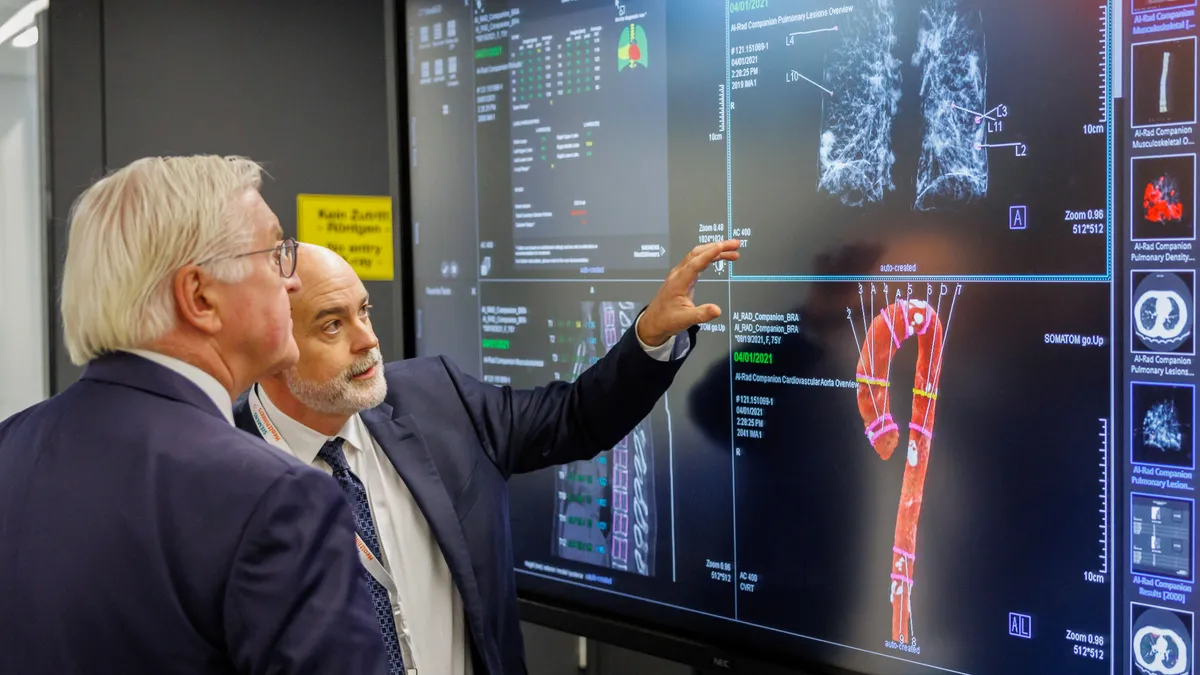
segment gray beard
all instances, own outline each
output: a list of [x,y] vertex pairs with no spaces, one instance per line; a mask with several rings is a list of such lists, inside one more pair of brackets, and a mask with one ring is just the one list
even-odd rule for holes
[[[316,382],[301,378],[294,367],[284,372],[288,390],[302,403],[316,412],[332,415],[352,415],[375,407],[382,403],[387,394],[387,387],[380,350],[376,349],[328,382]],[[378,365],[377,374],[368,381],[355,381],[351,379],[353,374],[365,371],[372,363]]]

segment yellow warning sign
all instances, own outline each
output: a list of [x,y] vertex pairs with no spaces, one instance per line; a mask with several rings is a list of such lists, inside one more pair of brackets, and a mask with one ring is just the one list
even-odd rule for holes
[[348,261],[362,280],[389,281],[394,279],[393,249],[392,202],[390,196],[368,196],[300,194],[297,198],[297,237],[300,242],[324,246],[336,252]]

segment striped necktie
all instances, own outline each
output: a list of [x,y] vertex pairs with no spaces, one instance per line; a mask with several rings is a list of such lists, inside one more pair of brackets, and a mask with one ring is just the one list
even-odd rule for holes
[[[343,449],[344,438],[338,437],[325,443],[317,455],[332,468],[334,477],[341,486],[351,507],[359,536],[375,557],[380,560],[380,547],[365,488],[360,480],[349,468]],[[393,612],[387,590],[364,566],[363,571],[367,581],[387,653],[390,675],[404,675],[405,670]]]

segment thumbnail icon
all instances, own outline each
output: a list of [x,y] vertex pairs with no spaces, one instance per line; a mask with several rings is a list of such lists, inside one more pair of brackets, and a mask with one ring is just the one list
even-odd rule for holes
[[1133,240],[1194,240],[1196,236],[1196,154],[1185,154],[1134,158],[1131,162],[1132,189],[1131,208],[1131,236]]
[[1133,271],[1132,276],[1132,289],[1131,345],[1133,353],[1170,353],[1193,356],[1194,352],[1195,272],[1187,270],[1165,270],[1161,271]]
[[1194,580],[1194,554],[1193,547],[1194,503],[1191,499],[1171,498],[1131,492],[1131,531],[1130,535],[1131,557],[1131,570],[1136,574],[1178,581],[1190,582]]
[[1131,99],[1132,127],[1140,127],[1196,123],[1196,77],[1197,41],[1196,36],[1134,44],[1131,49],[1132,72]]
[[618,72],[627,68],[648,67],[648,52],[646,38],[643,27],[636,23],[630,23],[621,33],[618,44]]
[[1131,606],[1131,650],[1132,672],[1136,675],[1188,675],[1193,672],[1193,613],[1150,606],[1134,602]]
[[1131,394],[1132,463],[1174,468],[1195,469],[1195,439],[1194,435],[1195,405],[1195,387],[1191,385],[1133,382]]

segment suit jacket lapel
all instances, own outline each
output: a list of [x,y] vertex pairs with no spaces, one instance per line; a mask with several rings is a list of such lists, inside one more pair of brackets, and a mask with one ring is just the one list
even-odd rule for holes
[[[361,413],[361,417],[374,438],[395,467],[426,518],[445,557],[461,596],[472,633],[481,641],[486,634],[482,620],[483,606],[472,567],[467,542],[452,502],[426,444],[412,416],[408,414],[395,414],[390,405],[384,403],[377,407]],[[394,575],[402,575],[404,570],[393,570]]]

